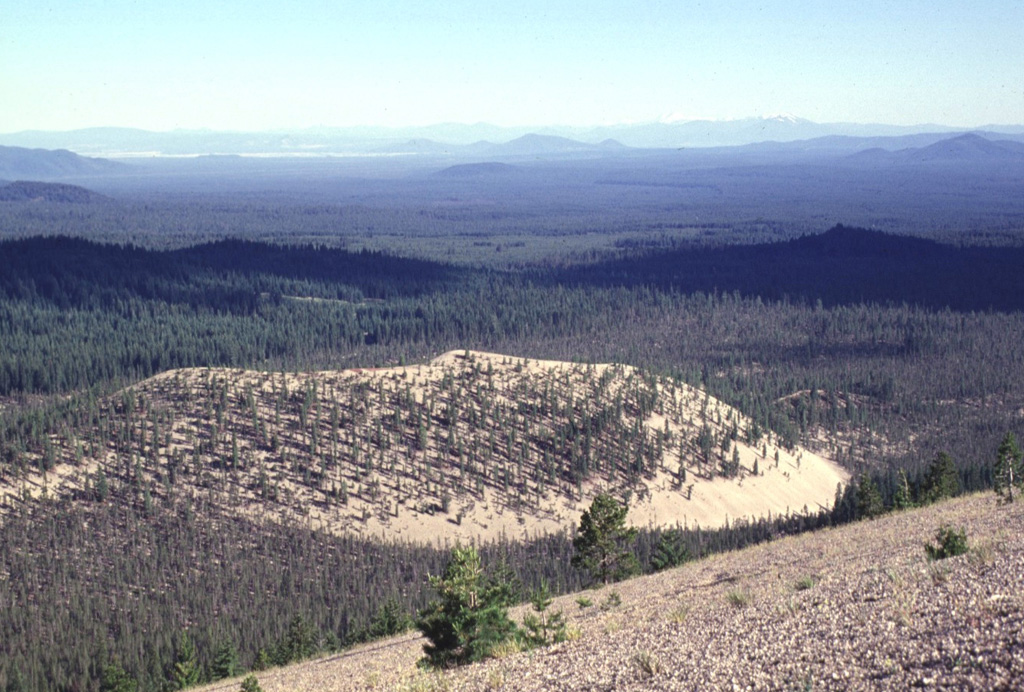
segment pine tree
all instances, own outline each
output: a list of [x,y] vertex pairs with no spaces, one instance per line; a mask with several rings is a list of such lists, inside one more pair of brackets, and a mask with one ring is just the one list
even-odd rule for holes
[[1004,497],[1007,503],[1014,501],[1014,488],[1024,488],[1024,465],[1022,461],[1024,454],[1018,445],[1015,437],[1012,432],[1007,432],[998,448],[993,470],[994,484],[996,493]]
[[651,566],[656,572],[683,564],[691,559],[691,554],[689,548],[686,544],[684,535],[681,530],[674,528],[662,532],[657,546],[651,558]]
[[251,674],[250,674],[241,682],[240,692],[263,692],[256,676]]
[[899,469],[896,490],[894,496],[893,503],[894,509],[901,510],[911,508],[914,506],[907,476],[905,469]]
[[929,503],[956,496],[960,491],[959,475],[953,460],[946,452],[938,452],[929,466],[922,488],[922,497],[924,502]]
[[860,477],[858,481],[857,494],[857,502],[858,516],[861,518],[873,518],[882,514],[885,509],[883,501],[879,490],[874,481],[868,473],[864,472]]
[[127,674],[121,666],[115,662],[111,662],[103,667],[100,685],[100,692],[136,692],[138,686],[137,681]]
[[605,584],[624,578],[638,571],[637,561],[629,547],[638,533],[635,528],[627,528],[625,522],[628,506],[619,502],[609,494],[601,493],[595,497],[589,509],[583,512],[577,534],[573,541],[574,554],[571,560],[573,566],[588,571],[594,579]]
[[515,631],[515,624],[508,618],[508,608],[512,600],[511,584],[507,580],[490,578],[484,574],[479,555],[474,547],[452,549],[451,558],[443,576],[429,576],[429,583],[437,591],[439,598],[422,610],[416,624],[430,643],[424,644],[425,662],[435,667],[455,665],[482,660],[490,655],[494,647],[511,637]]
[[218,680],[233,677],[238,674],[238,653],[233,643],[229,642],[224,642],[219,646],[215,652],[212,664],[210,671],[212,680]]
[[[7,681],[4,688],[5,692],[25,692],[26,686],[19,667],[12,667],[7,674]],[[101,692],[106,692],[106,688],[101,686]],[[130,690],[125,690],[125,692],[134,692],[134,687]],[[121,692],[119,689],[117,692]]]
[[171,682],[174,689],[179,690],[197,685],[201,680],[201,671],[196,648],[187,632],[181,632],[176,649],[176,659],[171,672]]
[[567,627],[561,609],[549,614],[547,611],[552,602],[550,591],[546,581],[542,580],[541,585],[532,595],[530,601],[535,613],[528,613],[524,616],[523,623],[526,630],[524,637],[529,646],[544,646],[565,641],[567,637]]

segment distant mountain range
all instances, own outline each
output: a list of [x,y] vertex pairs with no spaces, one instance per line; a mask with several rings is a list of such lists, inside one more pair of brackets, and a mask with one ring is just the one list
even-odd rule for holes
[[[509,174],[536,161],[622,160],[637,170],[650,170],[665,165],[700,168],[725,168],[733,166],[768,166],[805,163],[853,168],[959,165],[1024,165],[1024,134],[986,132],[954,133],[938,132],[868,137],[829,135],[808,140],[763,142],[725,147],[654,149],[628,146],[613,138],[593,143],[556,135],[529,133],[501,143],[482,139],[468,144],[453,144],[420,138],[388,143],[347,140],[351,149],[346,155],[340,140],[325,143],[320,151],[310,144],[298,144],[300,139],[226,133],[146,133],[126,130],[121,155],[133,147],[146,147],[150,157],[181,158],[181,172],[195,171],[202,161],[233,165],[247,156],[250,163],[264,157],[272,158],[349,156],[371,160],[378,157],[417,160],[448,177],[490,177]],[[80,155],[67,150],[0,146],[0,181],[22,180],[78,182],[78,178],[118,175],[136,170],[139,165]],[[109,129],[74,133],[38,133],[41,139],[59,138],[68,147],[76,141],[85,149],[111,146],[119,131]],[[127,157],[123,160],[141,162],[146,159]],[[167,153],[190,150],[193,154]],[[199,153],[209,148],[214,153]]]
[[84,157],[66,150],[29,149],[20,147],[0,146],[0,180],[34,179],[39,180],[85,175],[116,173],[126,169],[123,164],[103,159]]
[[[529,155],[572,152],[586,154],[633,148],[727,147],[769,142],[786,143],[811,140],[816,148],[844,148],[844,139],[876,141],[853,150],[877,146],[887,149],[926,145],[965,130],[939,125],[897,126],[876,124],[818,123],[788,116],[721,121],[700,120],[627,124],[592,127],[503,127],[486,124],[465,125],[448,123],[428,126],[397,128],[370,127],[312,128],[285,131],[243,132],[200,130],[157,132],[126,128],[94,128],[62,132],[28,131],[0,135],[0,145],[66,149],[85,155],[103,156],[148,155],[258,154],[286,156],[319,155],[406,155],[467,156]],[[991,126],[978,128],[990,138],[998,136],[1024,140],[1024,126]]]

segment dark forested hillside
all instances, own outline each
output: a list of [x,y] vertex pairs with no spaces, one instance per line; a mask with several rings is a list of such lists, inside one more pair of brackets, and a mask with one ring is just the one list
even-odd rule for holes
[[16,181],[8,184],[0,185],[0,202],[39,202],[80,204],[104,201],[106,197],[83,187],[72,185],[31,181]]
[[811,302],[819,300],[828,305],[859,303],[906,303],[940,309],[966,310],[1024,310],[1024,248],[956,248],[928,240],[839,225],[824,233],[771,244],[647,253],[633,259],[612,261],[580,270],[578,280],[603,284],[654,285],[685,292],[734,291],[768,300],[790,299]]

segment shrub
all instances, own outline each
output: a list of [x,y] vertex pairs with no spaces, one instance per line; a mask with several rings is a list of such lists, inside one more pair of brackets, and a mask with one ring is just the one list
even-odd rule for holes
[[730,604],[737,608],[744,608],[751,602],[752,597],[749,591],[741,589],[735,589],[727,592],[727,599]]
[[255,675],[250,674],[242,681],[240,690],[243,692],[262,692],[262,689]]
[[939,545],[926,544],[925,549],[929,560],[939,560],[967,553],[969,548],[965,529],[961,527],[958,531],[947,525],[939,528],[936,534],[936,540]]
[[799,591],[808,590],[812,588],[816,583],[816,581],[814,577],[810,575],[800,578],[795,584],[795,590]]
[[602,610],[609,610],[617,607],[621,605],[621,597],[617,591],[610,591],[607,596],[600,606]]

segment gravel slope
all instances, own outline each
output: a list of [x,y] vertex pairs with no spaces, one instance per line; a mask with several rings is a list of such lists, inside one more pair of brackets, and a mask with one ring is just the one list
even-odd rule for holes
[[[1024,690],[1024,502],[1004,506],[988,493],[841,528],[781,540],[734,553],[720,555],[667,572],[556,600],[554,607],[563,609],[579,636],[572,641],[537,651],[518,653],[439,675],[415,668],[422,640],[412,634],[334,656],[259,674],[265,692],[284,690],[877,690],[922,688],[952,690]],[[929,563],[923,547],[944,523],[966,528],[971,550],[967,555]],[[238,681],[210,686],[209,690],[238,690]],[[605,604],[613,590],[622,599],[619,606]],[[582,609],[576,600],[581,595],[594,603]]]

